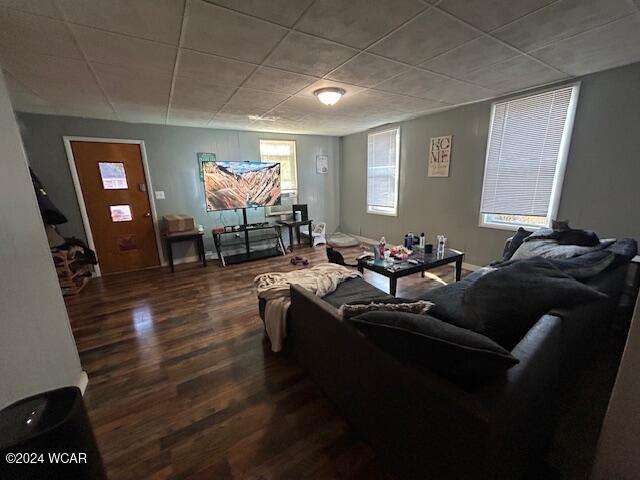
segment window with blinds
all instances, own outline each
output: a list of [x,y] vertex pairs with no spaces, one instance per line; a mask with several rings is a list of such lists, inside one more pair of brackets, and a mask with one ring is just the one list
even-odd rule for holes
[[399,151],[400,139],[399,128],[368,134],[367,173],[367,213],[390,215],[397,215],[399,168]]
[[577,101],[579,85],[575,84],[557,89],[493,104],[487,148],[481,206],[481,225],[510,227],[519,226],[549,226],[557,212]]
[[283,193],[297,195],[297,176],[296,153],[296,142],[283,140],[266,140],[260,139],[260,156],[262,162],[276,162],[280,163],[281,179],[281,189]]

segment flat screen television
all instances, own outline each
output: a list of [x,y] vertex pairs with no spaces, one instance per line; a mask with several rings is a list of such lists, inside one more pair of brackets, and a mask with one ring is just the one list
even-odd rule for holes
[[281,188],[280,163],[267,162],[238,162],[204,161],[203,170],[207,211],[271,206],[280,204]]

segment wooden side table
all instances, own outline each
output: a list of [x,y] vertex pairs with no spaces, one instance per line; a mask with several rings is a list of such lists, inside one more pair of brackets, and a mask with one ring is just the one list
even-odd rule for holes
[[297,242],[297,246],[302,246],[300,240],[300,226],[308,226],[309,244],[310,248],[313,246],[312,227],[312,219],[307,220],[300,221],[284,220],[277,220],[276,223],[283,226],[287,228],[289,233],[289,250],[292,251],[295,247],[293,237],[294,239],[293,233],[295,228]]
[[195,230],[193,231],[167,233],[163,235],[167,248],[167,252],[169,257],[169,261],[172,274],[175,270],[174,265],[173,253],[172,249],[173,243],[187,241],[194,241],[203,266],[206,267],[206,259],[203,238],[205,233]]

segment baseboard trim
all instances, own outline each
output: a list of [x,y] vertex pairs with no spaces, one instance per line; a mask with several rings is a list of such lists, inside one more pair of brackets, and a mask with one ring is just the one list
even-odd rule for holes
[[87,371],[82,371],[78,376],[77,381],[76,379],[75,386],[77,386],[81,391],[82,395],[84,395],[86,389],[88,384],[88,376],[86,372]]
[[464,262],[462,264],[463,269],[469,270],[472,271],[476,271],[484,267],[480,266]]

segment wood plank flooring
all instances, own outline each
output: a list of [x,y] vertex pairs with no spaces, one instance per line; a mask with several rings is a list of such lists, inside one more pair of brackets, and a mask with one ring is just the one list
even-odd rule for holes
[[[367,445],[360,440],[311,381],[282,354],[272,354],[264,335],[252,281],[258,273],[298,269],[289,263],[289,256],[221,268],[214,261],[205,269],[194,264],[177,266],[175,275],[162,268],[92,279],[81,295],[67,300],[69,312],[83,367],[90,377],[85,399],[110,479],[203,479],[350,478],[359,479],[391,478]],[[399,280],[398,295],[408,297],[430,284],[453,280],[453,267],[447,266],[433,271],[440,276],[421,279],[418,275]],[[315,264],[326,261],[324,247],[295,250]],[[367,271],[367,280],[388,291],[388,279]],[[357,247],[348,251],[352,258],[361,252]]]

